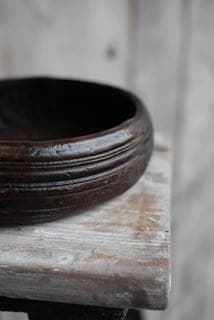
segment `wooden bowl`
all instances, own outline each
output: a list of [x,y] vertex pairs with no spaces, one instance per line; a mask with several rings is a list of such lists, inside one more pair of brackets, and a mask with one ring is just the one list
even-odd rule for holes
[[0,225],[28,224],[52,220],[99,203],[123,192],[136,182],[145,170],[151,155],[153,144],[153,131],[149,115],[146,109],[138,99],[130,93],[120,89],[109,86],[86,82],[49,78],[26,78],[0,81]]

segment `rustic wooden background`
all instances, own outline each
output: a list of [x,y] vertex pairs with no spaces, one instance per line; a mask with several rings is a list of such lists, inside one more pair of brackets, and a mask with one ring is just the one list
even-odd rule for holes
[[[172,142],[174,149],[174,174],[172,204],[172,257],[173,264],[172,277],[172,293],[168,310],[164,312],[146,312],[147,319],[193,320],[198,319],[209,320],[213,318],[214,285],[213,218],[214,156],[213,140],[214,128],[213,124],[214,116],[214,0],[208,0],[63,0],[59,1],[53,0],[0,0],[0,77],[5,77],[40,74],[65,76],[97,80],[115,84],[131,89],[141,96],[151,110],[156,130],[162,133],[167,141]],[[0,320],[24,319],[22,315],[2,314]]]

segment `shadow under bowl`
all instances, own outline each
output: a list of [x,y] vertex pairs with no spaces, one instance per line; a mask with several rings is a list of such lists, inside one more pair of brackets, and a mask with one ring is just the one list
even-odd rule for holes
[[6,80],[0,81],[0,225],[6,225],[29,224],[52,220],[97,204],[123,192],[136,182],[145,170],[152,152],[153,142],[153,133],[151,121],[148,112],[138,98],[126,91],[114,87],[88,82],[41,77]]

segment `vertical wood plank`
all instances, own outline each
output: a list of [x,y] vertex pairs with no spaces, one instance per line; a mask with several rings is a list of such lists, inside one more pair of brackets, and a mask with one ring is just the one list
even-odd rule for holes
[[[214,104],[214,93],[213,89],[214,85],[214,43],[213,39],[214,31],[214,2],[211,0],[203,0],[191,1],[192,6],[191,19],[192,26],[191,35],[191,48],[189,60],[188,75],[188,85],[185,104],[185,119],[183,129],[184,135],[182,147],[181,151],[183,155],[183,164],[180,165],[181,178],[180,183],[180,201],[181,201],[178,246],[176,267],[178,268],[177,289],[178,291],[175,303],[183,310],[182,314],[182,318],[187,319],[211,319],[213,316],[214,286],[213,271],[214,262],[213,241],[213,202],[214,174],[212,169],[214,161],[213,134]],[[174,319],[180,319],[177,314]]]
[[[132,6],[134,12],[132,15],[136,17],[137,21],[136,25],[137,40],[132,46],[132,57],[134,65],[132,69],[130,86],[141,96],[151,111],[156,130],[161,132],[170,138],[174,129],[174,117],[176,97],[176,88],[178,72],[179,35],[180,29],[179,11],[180,4],[179,0],[172,1],[168,0],[158,1],[160,0],[149,0],[137,1],[135,0]],[[132,35],[135,39],[136,34]]]
[[214,104],[214,69],[214,43],[213,39],[214,29],[214,2],[210,0],[204,1],[200,0],[190,1],[182,1],[184,23],[181,49],[186,50],[185,58],[180,60],[183,76],[180,77],[178,85],[179,91],[177,108],[179,108],[179,101],[182,109],[178,118],[177,129],[175,166],[176,172],[174,183],[174,209],[175,223],[172,234],[174,233],[174,269],[173,292],[171,302],[167,311],[163,313],[149,313],[149,319],[171,319],[175,320],[186,319],[202,319],[207,320],[213,318],[214,285],[213,270],[214,263],[213,240],[213,202],[214,174],[212,169],[214,161],[213,134]]
[[46,0],[31,1],[15,0],[11,2],[4,0],[0,0],[0,77],[15,76],[19,76],[33,74],[50,74],[96,80],[117,84],[122,86],[126,84],[127,40],[127,6],[128,0],[108,1],[102,0],[86,1],[64,0],[60,1]]

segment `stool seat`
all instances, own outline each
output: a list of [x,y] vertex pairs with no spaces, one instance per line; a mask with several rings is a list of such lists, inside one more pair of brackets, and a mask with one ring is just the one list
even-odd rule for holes
[[123,194],[111,200],[84,212],[53,222],[36,225],[10,228],[0,228],[0,296],[21,299],[28,299],[87,305],[124,308],[138,308],[161,309],[166,307],[170,284],[169,279],[170,244],[170,183],[171,165],[170,150],[160,147],[155,147],[151,161],[145,173],[133,187]]

